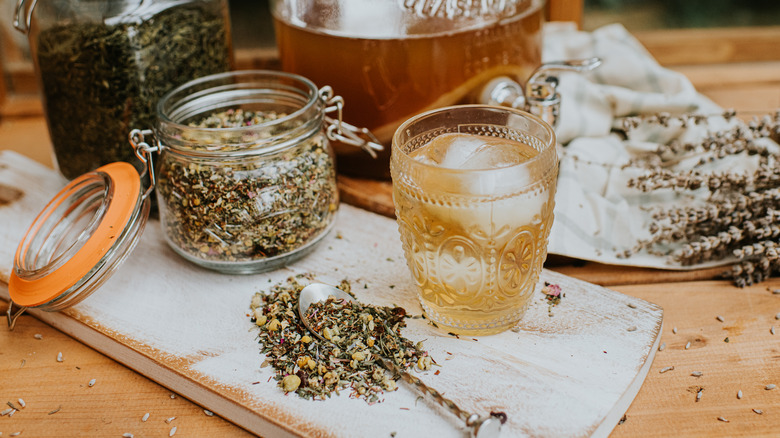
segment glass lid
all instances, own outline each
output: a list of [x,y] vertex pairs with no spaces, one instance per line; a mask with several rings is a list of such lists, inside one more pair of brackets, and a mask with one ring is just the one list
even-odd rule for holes
[[13,270],[9,280],[9,293],[12,303],[21,307],[13,316],[10,305],[8,311],[9,326],[13,328],[14,321],[26,308],[33,307],[48,311],[56,311],[72,306],[90,295],[113,273],[135,246],[146,222],[150,206],[149,197],[143,194],[140,175],[130,163],[114,162],[76,178],[61,190],[45,207],[30,226],[16,251]]

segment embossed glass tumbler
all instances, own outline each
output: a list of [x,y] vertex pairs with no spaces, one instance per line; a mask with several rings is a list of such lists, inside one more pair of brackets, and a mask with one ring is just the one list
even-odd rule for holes
[[391,159],[394,204],[403,248],[422,306],[430,320],[454,333],[479,335],[497,333],[513,327],[523,316],[536,287],[547,252],[548,238],[552,224],[558,165],[554,131],[549,125],[529,113],[509,108],[480,105],[464,105],[438,109],[415,116],[402,124],[393,137]]

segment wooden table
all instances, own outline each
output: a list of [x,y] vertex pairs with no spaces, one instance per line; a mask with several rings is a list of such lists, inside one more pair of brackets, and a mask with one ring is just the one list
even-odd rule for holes
[[[613,436],[777,436],[780,432],[780,389],[766,390],[768,384],[780,385],[780,321],[775,317],[780,311],[780,278],[740,290],[718,279],[719,268],[688,273],[617,267],[552,257],[547,268],[656,303],[664,308],[663,350],[658,352],[646,381]],[[168,436],[175,425],[175,436],[249,436],[247,432],[216,416],[210,416],[200,407],[79,342],[29,316],[21,316],[13,333],[0,328],[0,410],[6,410],[5,401],[21,408],[19,398],[27,405],[11,417],[0,417],[2,438],[21,431],[20,437],[119,436],[132,430],[135,436]],[[702,91],[724,107],[767,112],[780,106],[780,75],[775,62],[754,65],[681,68]],[[0,119],[0,135],[4,147],[13,149],[51,166],[51,148],[43,119],[39,117]],[[392,215],[389,183],[343,178],[340,182],[344,200],[387,215]],[[733,80],[733,73],[760,72],[737,82]],[[566,412],[550,412],[551,422]],[[87,390],[91,378],[101,383]],[[7,303],[0,301],[0,311],[5,312]],[[151,414],[146,422],[141,421],[145,413]],[[769,333],[773,325],[777,334]],[[64,360],[56,361],[60,352]]]

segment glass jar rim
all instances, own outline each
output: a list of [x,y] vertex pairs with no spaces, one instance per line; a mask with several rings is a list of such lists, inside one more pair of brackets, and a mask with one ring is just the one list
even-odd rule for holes
[[[231,157],[260,154],[279,150],[298,143],[303,138],[316,134],[320,129],[324,119],[324,102],[316,85],[309,79],[296,74],[269,70],[238,70],[209,75],[189,81],[175,88],[164,95],[157,104],[158,124],[158,132],[162,131],[164,136],[167,128],[176,131],[195,131],[212,135],[247,132],[254,133],[266,131],[300,120],[301,124],[276,135],[262,138],[262,141],[250,142],[251,147],[240,147],[230,150],[219,150],[214,148],[198,149],[184,144],[166,143],[165,147],[176,153],[207,157],[224,156]],[[296,109],[278,118],[253,125],[229,127],[195,127],[182,123],[185,118],[207,114],[219,105],[266,102],[285,93],[290,102],[297,99]],[[257,100],[261,96],[268,100]]]

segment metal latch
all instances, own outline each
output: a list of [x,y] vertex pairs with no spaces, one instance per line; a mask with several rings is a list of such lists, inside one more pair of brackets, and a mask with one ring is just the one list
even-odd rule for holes
[[25,4],[26,0],[18,0],[16,5],[13,23],[14,27],[21,32],[27,34],[29,31],[32,19],[33,11],[37,3],[37,0],[33,0],[27,5]]
[[[343,112],[344,100],[341,96],[334,95],[333,89],[329,86],[324,86],[319,91],[320,98],[325,105],[324,114],[325,112],[324,120],[328,139],[361,148],[365,152],[369,154],[372,158],[377,158],[377,151],[381,151],[385,148],[378,139],[366,128],[359,128],[343,121],[342,116]],[[327,115],[334,112],[337,114],[335,119]]]
[[506,106],[524,110],[538,116],[553,127],[557,125],[560,107],[561,97],[557,90],[559,81],[556,73],[561,71],[584,72],[597,68],[603,61],[599,58],[595,57],[587,59],[551,62],[543,64],[534,71],[524,87],[512,79],[504,76],[496,78],[488,83],[483,90],[480,97],[481,103]]

